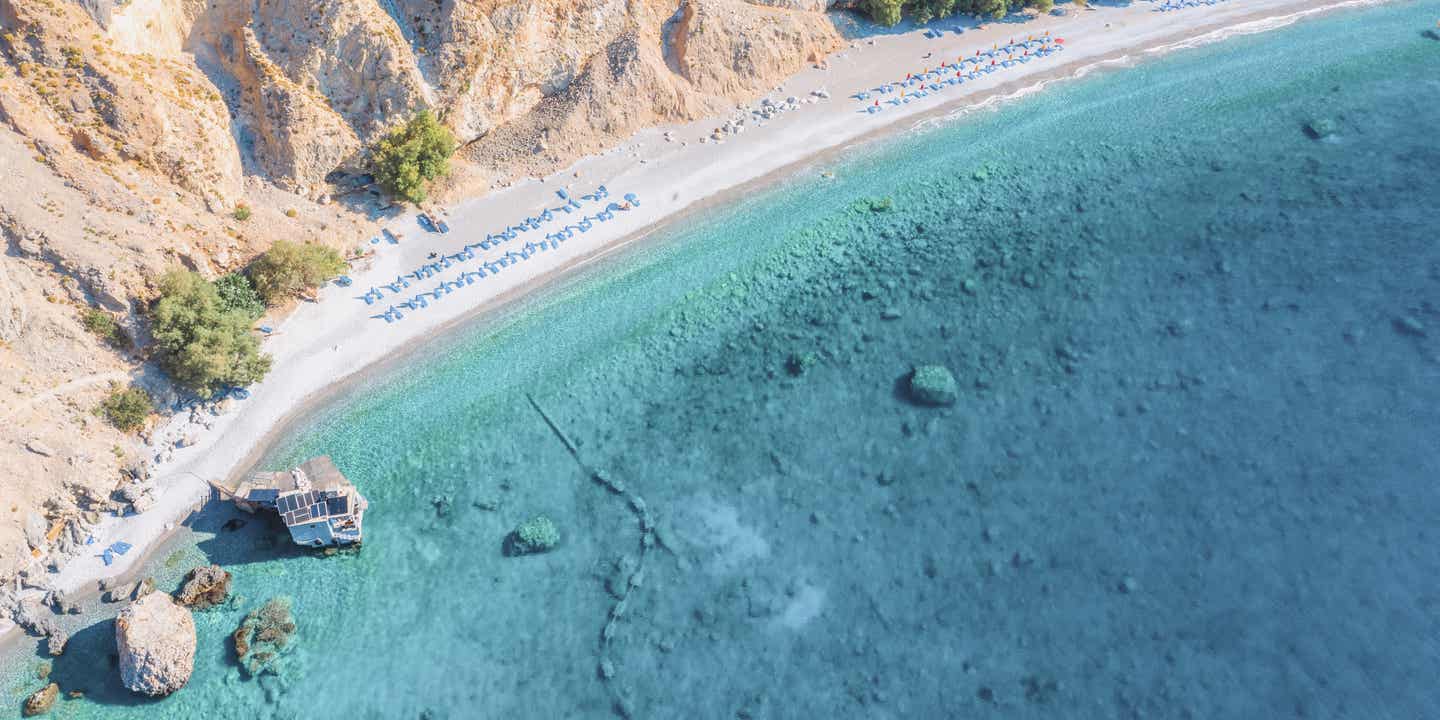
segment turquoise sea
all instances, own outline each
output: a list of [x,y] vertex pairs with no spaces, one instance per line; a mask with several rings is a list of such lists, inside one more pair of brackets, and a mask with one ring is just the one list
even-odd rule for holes
[[[52,715],[63,718],[1124,718],[1440,718],[1440,63],[1440,42],[1421,35],[1440,18],[1440,0],[1348,11],[1066,83],[1013,103],[855,150],[744,200],[684,219],[621,259],[588,269],[524,307],[434,342],[412,360],[320,410],[265,461],[268,468],[327,452],[371,500],[363,551],[326,557],[292,548],[277,525],[216,505],[152,569],[163,590],[194,564],[219,561],[235,575],[230,605],[196,614],[201,646],[190,685],[164,701],[138,702],[117,684],[110,605],[85,618],[51,675],[68,693]],[[279,595],[292,596],[298,629],[277,674],[248,678],[234,662],[229,636],[247,611]],[[903,382],[914,364],[945,364],[960,382],[958,403],[938,410],[909,403]],[[501,554],[504,535],[535,513],[553,517],[563,538],[555,552],[518,558]],[[3,659],[10,713],[36,688],[40,653]],[[578,447],[578,463],[535,410],[538,405]]]

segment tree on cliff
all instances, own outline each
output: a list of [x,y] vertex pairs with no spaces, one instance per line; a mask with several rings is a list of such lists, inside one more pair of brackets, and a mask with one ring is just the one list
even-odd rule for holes
[[456,149],[456,142],[448,129],[441,125],[429,110],[420,110],[402,127],[394,130],[379,140],[372,152],[373,174],[382,187],[392,195],[418,204],[426,198],[428,182],[448,172],[448,160]]
[[908,14],[918,23],[923,24],[935,18],[942,18],[957,12],[996,19],[1001,19],[1011,11],[1031,7],[1044,12],[1053,8],[1053,0],[865,0],[864,9],[877,24],[892,26],[899,22],[903,14]]
[[343,272],[346,266],[343,258],[334,249],[317,244],[277,241],[270,249],[256,260],[249,270],[250,279],[259,297],[269,304],[274,304],[306,288],[315,287]]
[[175,268],[160,278],[160,296],[151,310],[152,330],[161,367],[179,384],[207,398],[227,386],[241,386],[260,380],[270,368],[271,357],[260,353],[258,340],[251,332],[252,319],[243,311],[226,309],[214,285],[196,273]]

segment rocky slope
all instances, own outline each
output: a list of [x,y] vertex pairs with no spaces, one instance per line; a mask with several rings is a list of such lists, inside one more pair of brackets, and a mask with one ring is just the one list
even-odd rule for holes
[[[477,191],[507,178],[550,171],[646,126],[719,112],[774,86],[779,80],[838,47],[840,39],[823,12],[825,0],[755,3],[726,0],[257,0],[241,4],[193,0],[0,0],[0,238],[0,479],[0,578],[32,565],[29,582],[43,576],[46,553],[75,544],[100,511],[143,507],[145,465],[138,441],[105,425],[92,411],[113,383],[141,382],[157,395],[161,411],[173,410],[177,398],[146,364],[143,312],[154,278],[168,266],[183,265],[211,276],[239,268],[279,237],[320,241],[363,237],[382,201],[364,185],[364,147],[418,108],[432,108],[465,145],[440,199]],[[119,348],[86,332],[79,318],[85,308],[99,308],[116,319],[126,335]],[[254,211],[246,222],[232,216],[242,203]]]

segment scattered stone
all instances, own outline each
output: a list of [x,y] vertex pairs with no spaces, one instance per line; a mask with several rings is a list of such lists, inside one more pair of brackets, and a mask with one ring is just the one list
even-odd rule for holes
[[195,610],[204,610],[224,603],[229,595],[232,575],[219,566],[213,565],[196,567],[189,572],[176,598],[183,605]]
[[1126,576],[1118,583],[1117,588],[1122,594],[1131,594],[1139,590],[1139,582],[1132,577]]
[[184,686],[192,674],[196,644],[196,628],[190,612],[164,593],[150,593],[123,610],[115,622],[120,674],[123,684],[133,692],[151,696],[165,696]]
[[611,680],[615,675],[615,669],[612,661],[608,658],[602,658],[599,664],[598,669],[601,678],[605,680]]
[[432,497],[431,503],[435,510],[437,518],[447,518],[451,513],[453,503],[448,495],[442,494]]
[[131,600],[139,600],[154,592],[155,588],[155,582],[153,577],[146,577],[136,582],[132,587],[128,594]]
[[626,486],[621,480],[612,476],[604,469],[596,469],[592,475],[592,479],[614,493],[621,494],[625,492]]
[[877,483],[882,486],[890,486],[897,480],[896,476],[892,473],[882,471],[876,475],[876,479]]
[[243,528],[248,523],[244,519],[236,517],[228,520],[222,525],[222,531],[229,532],[233,532]]
[[58,699],[60,690],[58,684],[52,683],[29,696],[24,703],[22,712],[25,717],[31,717],[48,713]]
[[1419,319],[1410,314],[1406,314],[1394,319],[1393,323],[1396,330],[1402,334],[1418,337],[1426,337],[1426,329]]
[[1030,675],[1023,678],[1021,682],[1026,700],[1033,703],[1042,704],[1049,704],[1054,700],[1059,691],[1059,684],[1057,680],[1048,676]]
[[621,599],[626,596],[630,588],[635,585],[631,582],[632,575],[640,575],[637,560],[632,556],[626,555],[618,558],[611,564],[609,573],[605,580],[606,590],[617,599]]
[[896,320],[902,318],[903,314],[898,309],[892,308],[885,308],[880,315],[883,320]]
[[51,457],[55,455],[55,451],[47,445],[37,439],[31,439],[26,444],[26,448],[33,453],[46,457]]
[[45,538],[47,529],[44,517],[34,512],[27,514],[24,522],[23,531],[27,542],[31,548],[40,549],[45,543]]
[[1311,139],[1318,140],[1334,135],[1337,129],[1333,121],[1326,118],[1316,118],[1307,122],[1304,126],[1304,131]]
[[948,369],[939,365],[916,366],[910,377],[909,392],[911,397],[916,403],[932,406],[945,406],[952,405],[958,400],[957,384],[955,379]]
[[785,366],[788,373],[794,376],[798,376],[802,375],[809,369],[818,363],[818,357],[814,352],[806,351],[802,352],[793,353],[787,358]]
[[513,556],[544,553],[553,549],[560,543],[560,533],[551,519],[544,515],[537,515],[523,523],[506,538],[504,549],[506,555]]
[[249,613],[231,636],[238,659],[242,667],[252,677],[264,674],[278,675],[281,668],[280,662],[282,654],[293,646],[292,640],[297,628],[292,612],[292,602],[290,598],[281,596],[270,600],[262,606]]
[[53,664],[49,661],[43,661],[37,665],[36,674],[37,679],[42,680],[48,679],[53,669]]

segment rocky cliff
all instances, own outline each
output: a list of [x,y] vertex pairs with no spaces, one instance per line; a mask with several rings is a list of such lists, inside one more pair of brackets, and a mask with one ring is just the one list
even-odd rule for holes
[[[0,0],[0,238],[0,456],[9,513],[0,514],[0,578],[37,562],[57,541],[26,542],[22,519],[38,515],[60,528],[95,519],[102,510],[123,507],[121,466],[144,467],[135,441],[100,422],[91,411],[112,384],[139,380],[158,392],[161,412],[175,400],[145,366],[143,307],[157,273],[177,263],[211,276],[241,267],[277,238],[323,241],[364,237],[379,201],[364,188],[364,147],[419,108],[433,109],[465,145],[441,200],[487,187],[496,180],[548,171],[652,124],[698,118],[752,98],[840,45],[820,0],[291,0],[211,3],[201,0]],[[85,309],[100,309],[119,322],[121,342],[103,342],[80,325]],[[233,214],[242,203],[254,212],[247,222]]]

